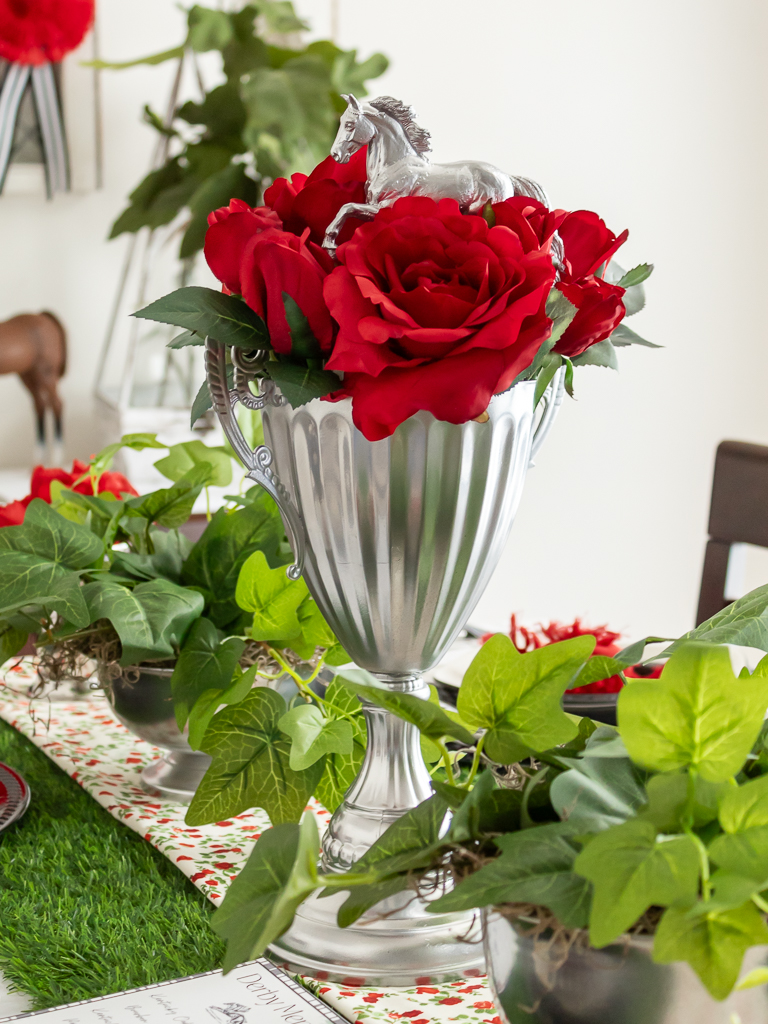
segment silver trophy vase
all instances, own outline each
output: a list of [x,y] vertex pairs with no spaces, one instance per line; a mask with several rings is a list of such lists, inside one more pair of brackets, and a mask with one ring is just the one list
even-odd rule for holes
[[[209,339],[206,359],[210,393],[226,434],[254,478],[277,500],[297,559],[288,575],[303,573],[312,596],[355,663],[375,675],[382,685],[427,698],[429,691],[421,676],[439,661],[463,627],[490,579],[509,535],[530,461],[547,433],[562,398],[562,376],[558,376],[545,394],[537,424],[533,382],[520,383],[491,401],[487,423],[449,424],[423,411],[401,424],[390,438],[370,443],[353,424],[350,399],[335,403],[314,400],[294,410],[268,381],[255,396],[250,388],[248,368],[233,350],[234,386],[227,381],[225,348]],[[484,971],[479,929],[467,915],[434,915],[406,893],[377,906],[349,928],[339,929],[335,915],[346,894],[321,899],[311,898],[299,908],[292,927],[269,949],[274,960],[301,974],[359,985],[405,985],[473,976]],[[380,708],[364,706],[369,740],[363,766],[322,837],[324,869],[346,871],[398,817],[431,795],[430,777],[421,755],[418,730]],[[233,409],[237,401],[263,412],[265,445],[252,452],[238,428]]]

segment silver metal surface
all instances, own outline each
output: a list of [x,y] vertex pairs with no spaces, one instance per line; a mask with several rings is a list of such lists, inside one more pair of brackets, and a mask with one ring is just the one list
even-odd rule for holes
[[[367,145],[366,167],[367,171],[366,204],[344,204],[329,226],[323,244],[328,251],[334,254],[339,233],[347,218],[372,219],[379,210],[405,196],[427,196],[434,199],[450,198],[457,200],[463,212],[479,213],[487,202],[500,202],[514,195],[530,196],[548,206],[547,194],[537,183],[527,178],[511,175],[490,164],[476,161],[465,161],[443,164],[430,162],[430,134],[415,124],[413,109],[392,97],[385,96],[361,103],[352,95],[343,95],[349,105],[340,120],[340,126],[330,154],[340,163],[346,163],[362,146]],[[559,249],[555,245],[557,261]]]
[[192,798],[211,761],[210,755],[192,750],[187,741],[187,729],[180,731],[175,718],[171,690],[172,668],[140,666],[138,680],[135,669],[128,669],[115,679],[100,668],[99,677],[116,718],[131,732],[150,743],[167,751],[163,758],[153,762],[144,769],[141,775],[142,786],[151,793],[181,803],[188,803]]
[[[206,357],[212,402],[229,440],[254,478],[276,499],[295,549],[294,575],[304,562],[304,574],[311,594],[356,664],[376,674],[384,685],[426,697],[429,691],[419,677],[440,659],[464,625],[494,571],[516,513],[533,448],[544,441],[562,396],[562,372],[550,384],[537,426],[534,405],[535,382],[523,382],[490,401],[488,422],[453,425],[422,411],[399,426],[390,438],[370,443],[353,424],[349,399],[334,404],[316,400],[294,410],[270,384],[259,389],[266,444],[252,452],[240,430],[233,409],[242,396],[227,381],[226,348],[208,339]],[[302,972],[341,981],[364,976],[368,984],[408,984],[422,978],[468,977],[483,969],[478,945],[459,941],[472,927],[472,915],[430,915],[407,895],[394,898],[387,919],[396,923],[383,932],[369,915],[348,929],[338,929],[333,899],[311,900],[299,908],[291,929],[269,948],[274,959]],[[369,744],[361,771],[334,815],[322,842],[325,868],[341,872],[353,864],[396,818],[431,794],[430,778],[420,753],[418,730],[378,708],[365,707]]]
[[[494,911],[484,911],[484,944],[489,982],[502,1023],[515,1024],[525,1021],[534,1024],[764,1024],[768,1019],[768,987],[762,986],[734,993],[721,1003],[710,996],[687,963],[655,964],[651,957],[652,937],[639,935],[600,950],[572,946],[564,963],[557,970],[543,942],[536,946],[532,940],[521,935],[511,922]],[[768,946],[749,949],[742,964],[742,975],[768,962]]]

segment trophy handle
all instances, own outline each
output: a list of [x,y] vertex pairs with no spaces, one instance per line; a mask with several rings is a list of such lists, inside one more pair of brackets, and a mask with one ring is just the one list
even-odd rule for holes
[[563,399],[565,380],[565,367],[560,367],[556,372],[551,382],[545,391],[541,400],[544,406],[543,412],[538,424],[535,429],[533,435],[530,456],[529,467],[534,465],[533,460],[547,436],[561,404]]
[[234,410],[238,402],[253,410],[262,410],[266,404],[281,405],[284,400],[275,390],[274,382],[261,380],[259,395],[254,395],[248,383],[254,374],[248,370],[261,361],[262,353],[251,354],[232,349],[232,382],[228,380],[226,353],[226,346],[208,337],[206,341],[205,360],[207,382],[213,407],[228,441],[247,470],[247,476],[269,493],[278,506],[296,561],[286,569],[286,575],[295,581],[302,575],[305,556],[305,542],[301,516],[289,494],[271,467],[273,455],[269,447],[263,444],[253,450],[247,442],[239,426]]

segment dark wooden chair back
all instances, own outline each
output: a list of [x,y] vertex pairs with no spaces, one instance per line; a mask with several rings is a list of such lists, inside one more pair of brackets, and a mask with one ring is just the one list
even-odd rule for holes
[[736,441],[722,441],[718,447],[716,455],[708,531],[709,539],[706,548],[696,621],[697,626],[731,602],[724,597],[729,557],[732,543],[744,543],[768,548],[768,447]]

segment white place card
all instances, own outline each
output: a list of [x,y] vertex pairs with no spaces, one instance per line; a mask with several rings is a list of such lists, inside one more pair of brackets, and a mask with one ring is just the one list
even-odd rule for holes
[[0,1018],[0,1024],[11,1021],[28,1020],[41,1024],[349,1024],[343,1018],[284,972],[264,958],[238,966],[225,976],[219,970],[40,1011]]

